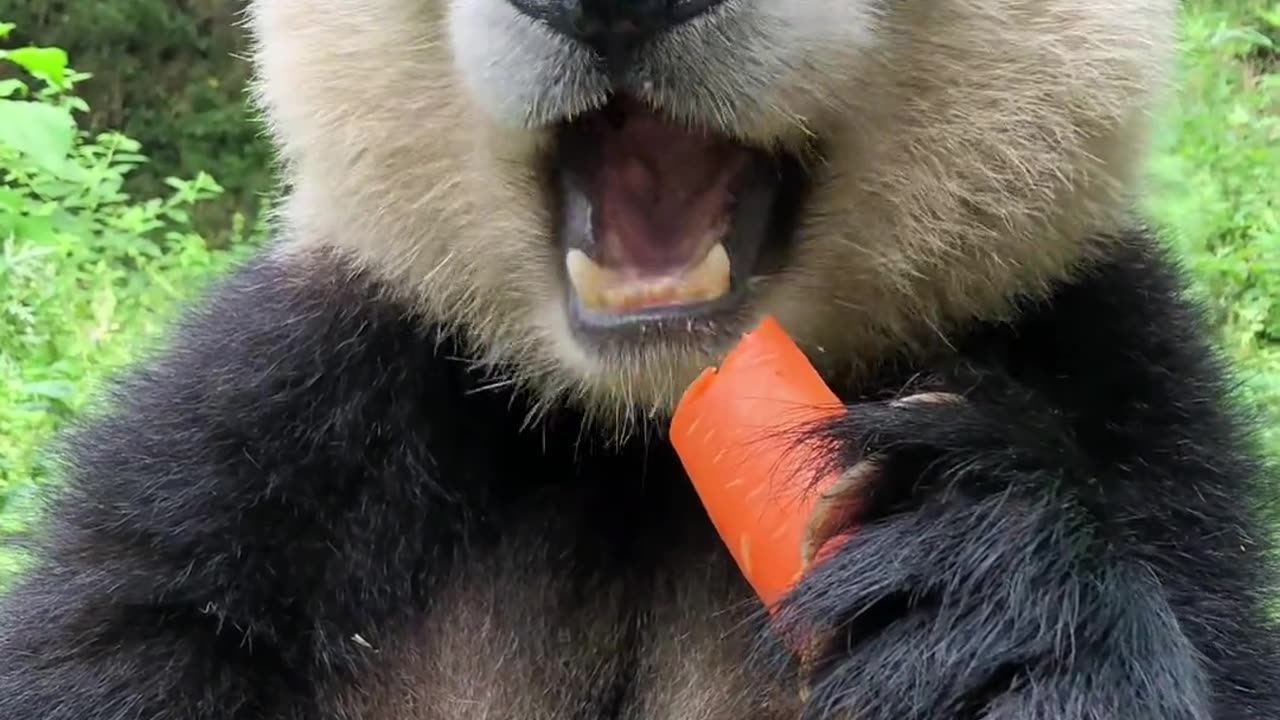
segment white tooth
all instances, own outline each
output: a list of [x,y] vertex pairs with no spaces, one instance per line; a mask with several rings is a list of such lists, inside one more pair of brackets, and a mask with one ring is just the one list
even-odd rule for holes
[[570,280],[582,304],[589,308],[598,308],[605,302],[604,293],[609,289],[608,271],[600,267],[583,252],[577,249],[571,249],[566,254],[565,261]]
[[682,276],[673,277],[669,276],[640,280],[628,280],[622,274],[600,266],[579,250],[573,249],[566,253],[565,261],[570,280],[583,306],[591,309],[624,312],[643,307],[669,304],[712,301],[729,291],[731,262],[723,243],[716,243],[698,264]]
[[600,300],[600,304],[605,307],[612,309],[624,309],[630,302],[634,293],[632,289],[626,286],[611,286],[603,289]]
[[700,300],[707,301],[716,299],[728,292],[730,285],[731,262],[723,243],[716,243],[699,264],[686,277],[687,291]]

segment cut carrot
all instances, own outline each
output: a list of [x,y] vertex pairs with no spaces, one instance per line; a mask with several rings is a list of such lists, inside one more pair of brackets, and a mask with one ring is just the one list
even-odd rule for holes
[[844,406],[826,385],[805,356],[773,318],[767,318],[729,353],[718,370],[709,367],[689,386],[676,409],[671,425],[671,440],[712,521],[750,585],[770,611],[799,578],[811,562],[831,549],[823,532],[840,524],[828,521],[844,499],[839,473],[811,486],[801,434],[813,423],[831,419],[845,412]]

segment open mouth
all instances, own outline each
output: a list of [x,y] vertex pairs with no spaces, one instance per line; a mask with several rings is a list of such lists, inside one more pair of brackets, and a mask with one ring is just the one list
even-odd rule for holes
[[606,107],[574,119],[560,128],[554,161],[558,207],[557,220],[572,315],[580,329],[618,328],[731,313],[748,302],[752,281],[782,266],[806,183],[797,159],[746,146],[709,132],[686,128],[633,99],[616,98]]

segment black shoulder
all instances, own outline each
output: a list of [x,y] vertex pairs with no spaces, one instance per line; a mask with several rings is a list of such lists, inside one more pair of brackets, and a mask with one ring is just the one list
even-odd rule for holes
[[1277,517],[1275,467],[1265,460],[1257,433],[1260,419],[1240,402],[1238,375],[1223,352],[1204,308],[1194,297],[1187,275],[1169,251],[1151,233],[1139,230],[1121,239],[1110,258],[1087,269],[1047,299],[1028,303],[1017,322],[976,333],[967,343],[967,353],[977,366],[1008,368],[1010,381],[1054,409],[1052,444],[1077,447],[1079,487],[1074,497],[1094,521],[1093,540],[1157,578],[1187,636],[1196,644],[1218,688],[1235,687],[1221,698],[1224,708],[1274,703],[1274,663],[1280,659],[1280,628],[1272,614],[1278,585],[1272,525]]
[[[343,638],[421,609],[428,574],[443,567],[439,562],[498,472],[507,401],[468,393],[469,374],[452,341],[387,299],[374,284],[332,257],[284,261],[265,254],[232,273],[184,314],[165,343],[114,385],[99,410],[76,426],[63,441],[63,469],[33,573],[16,589],[1,616],[4,653],[20,653],[25,646],[65,643],[68,654],[94,634],[112,631],[123,608],[170,622],[232,633],[259,649],[274,648],[302,667],[330,652],[316,638]],[[28,611],[69,618],[61,634],[27,616]],[[442,483],[445,477],[465,477],[467,482]]]
[[1025,392],[1053,410],[1051,431],[1062,433],[1056,441],[1075,444],[1086,464],[1078,470],[1085,476],[1111,479],[1090,489],[1100,515],[1134,531],[1142,523],[1140,536],[1170,544],[1143,546],[1155,565],[1173,562],[1186,569],[1189,556],[1171,557],[1166,548],[1188,545],[1203,557],[1205,573],[1237,575],[1256,591],[1273,581],[1268,565],[1269,533],[1264,519],[1275,487],[1257,439],[1258,417],[1241,405],[1236,374],[1179,264],[1151,233],[1137,230],[1115,242],[1109,257],[1088,267],[1047,297],[1026,301],[1015,321],[984,326],[958,342],[963,360],[978,372],[994,368],[999,392]]
[[933,359],[893,371],[866,398],[817,434],[835,461],[818,463],[820,472],[853,468],[860,493],[849,534],[826,561],[808,574],[782,614],[789,628],[836,628],[818,647],[813,703],[875,718],[987,713],[994,717],[1263,717],[1275,709],[1280,643],[1273,611],[1276,588],[1270,528],[1262,507],[1272,491],[1247,416],[1236,407],[1231,376],[1177,267],[1148,235],[1136,232],[1109,245],[1111,252],[1045,295],[1027,299],[1010,318],[973,324]]
[[1234,391],[1239,384],[1202,307],[1191,292],[1189,280],[1171,253],[1148,231],[1135,231],[1113,242],[1109,256],[1084,268],[1046,297],[1024,302],[1015,322],[985,326],[963,338],[963,356],[979,366],[1000,366],[1016,382],[1043,395],[1054,407],[1062,408],[1077,439],[1108,460],[1124,461],[1155,452],[1170,459],[1192,460],[1187,434],[1194,435],[1194,446],[1219,460],[1232,459],[1227,476],[1256,484],[1262,473],[1253,436],[1258,420],[1243,410]]

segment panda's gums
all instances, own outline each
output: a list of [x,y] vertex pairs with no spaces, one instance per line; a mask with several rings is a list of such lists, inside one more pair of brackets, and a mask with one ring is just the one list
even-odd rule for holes
[[554,161],[558,199],[557,229],[571,303],[580,326],[607,327],[712,314],[742,303],[750,278],[759,273],[764,246],[788,230],[775,222],[785,181],[776,158],[707,131],[686,128],[635,100],[617,97],[604,108],[575,119],[561,130]]

